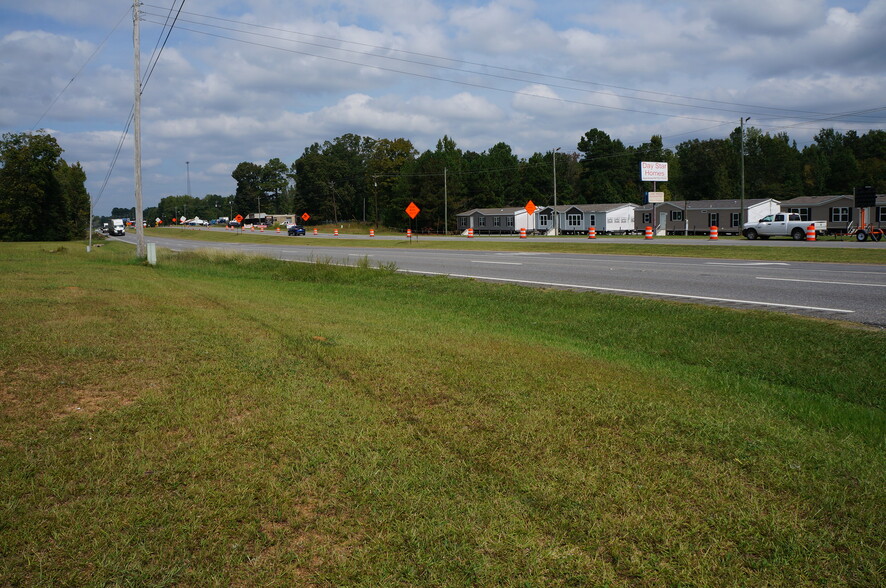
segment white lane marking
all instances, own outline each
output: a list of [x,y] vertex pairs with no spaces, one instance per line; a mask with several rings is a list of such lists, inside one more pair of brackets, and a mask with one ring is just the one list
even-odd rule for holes
[[786,278],[764,277],[757,276],[756,279],[763,280],[797,282],[806,283],[823,284],[838,285],[857,286],[880,287],[886,287],[886,284],[857,283],[851,282],[826,281],[820,280],[792,279]]
[[559,283],[480,276],[409,270],[398,270],[399,272],[426,275],[438,275],[459,278],[475,279],[485,281],[495,281],[511,283],[597,291],[619,293],[708,301],[762,306],[806,310],[821,311],[848,314],[853,314],[854,310],[788,304],[760,301],[743,300],[692,295],[624,289]]
[[485,264],[508,265],[523,265],[523,262],[513,262],[493,261],[473,260],[469,260],[473,263]]
[[737,266],[773,266],[771,265],[780,266],[786,266],[790,265],[789,263],[777,262],[707,262],[706,265],[714,265]]

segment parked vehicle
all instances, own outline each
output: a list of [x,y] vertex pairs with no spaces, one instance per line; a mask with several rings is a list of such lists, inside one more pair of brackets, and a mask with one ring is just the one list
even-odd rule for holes
[[751,222],[743,224],[742,235],[751,241],[758,238],[767,239],[772,236],[789,236],[796,240],[805,240],[808,227],[813,224],[816,234],[824,234],[827,229],[827,221],[803,221],[799,214],[787,213],[782,212],[764,217],[757,222]]
[[111,236],[121,236],[125,235],[125,225],[123,219],[111,219],[108,228],[108,234]]
[[241,223],[235,220],[231,220],[227,222],[227,227],[237,228],[241,226]]
[[298,225],[290,225],[287,230],[287,235],[292,236],[305,235],[305,227]]

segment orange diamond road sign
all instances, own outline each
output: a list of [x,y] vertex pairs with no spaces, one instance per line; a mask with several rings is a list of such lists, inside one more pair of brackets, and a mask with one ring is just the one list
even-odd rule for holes
[[537,207],[536,207],[532,201],[533,200],[529,200],[526,205],[525,208],[528,214],[530,215],[534,214],[535,211]]
[[306,211],[303,215],[301,215],[302,220],[306,222],[307,221],[309,220],[310,216]]
[[414,219],[420,211],[419,207],[413,202],[410,202],[409,206],[404,210],[410,217],[410,218]]
[[239,213],[235,218],[234,216],[234,220],[238,222],[238,223],[242,222],[243,218]]

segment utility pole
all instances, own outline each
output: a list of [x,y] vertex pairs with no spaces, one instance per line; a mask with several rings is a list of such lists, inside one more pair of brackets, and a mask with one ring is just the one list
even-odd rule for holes
[[444,229],[444,235],[448,234],[448,189],[447,182],[448,168],[444,167]]
[[554,235],[559,236],[558,216],[557,207],[557,185],[556,162],[556,154],[562,148],[558,147],[552,152],[553,166],[553,186],[554,208],[553,214],[554,224]]
[[746,222],[745,215],[744,199],[745,195],[745,173],[744,160],[745,156],[744,129],[744,123],[750,119],[750,117],[740,117],[741,147],[741,189],[740,212],[740,226],[743,227],[743,224]]
[[145,258],[147,255],[143,223],[142,187],[141,166],[141,122],[140,118],[141,100],[140,55],[139,0],[133,0],[133,25],[134,61],[134,171],[136,212],[135,216],[137,241],[136,254],[137,258]]

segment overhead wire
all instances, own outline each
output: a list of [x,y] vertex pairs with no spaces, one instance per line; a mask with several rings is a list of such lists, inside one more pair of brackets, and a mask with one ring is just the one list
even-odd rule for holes
[[[647,94],[742,108],[744,110],[721,109],[618,94],[549,84],[553,87],[596,93],[632,100],[639,100],[690,107],[705,108],[761,116],[765,113],[747,111],[748,109],[776,111],[769,116],[776,116],[776,112],[785,113],[805,114],[817,116],[832,116],[834,113],[827,113],[701,98],[670,93],[646,90],[536,72],[451,58],[424,53],[348,40],[248,22],[185,11],[185,14],[205,19],[224,22],[257,29],[274,31],[373,49],[433,59],[453,63],[503,71],[536,77],[611,88],[637,93]],[[233,31],[341,51],[441,68],[464,72],[462,69],[383,55],[373,54],[337,47],[250,32],[238,29],[209,24],[199,21],[185,20],[193,24]],[[534,80],[524,80],[469,70],[467,73],[534,83]]]

